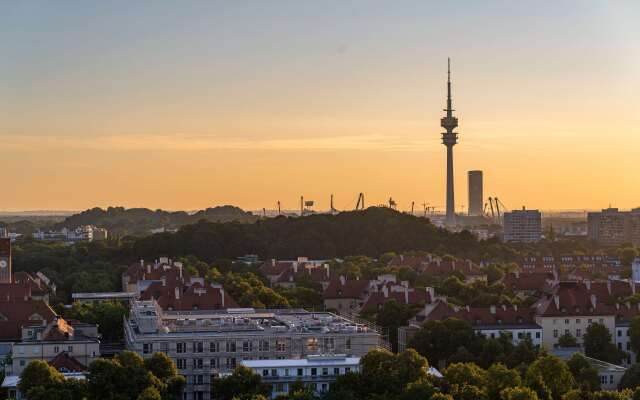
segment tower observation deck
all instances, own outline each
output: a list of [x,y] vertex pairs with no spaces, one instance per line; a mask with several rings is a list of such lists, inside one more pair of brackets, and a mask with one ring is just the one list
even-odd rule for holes
[[446,112],[446,116],[441,119],[441,126],[447,131],[442,133],[442,142],[447,148],[447,171],[446,178],[447,182],[446,205],[446,216],[445,221],[447,225],[451,225],[455,224],[455,205],[453,159],[453,146],[457,144],[458,138],[458,134],[454,130],[458,125],[458,119],[453,116],[451,89],[450,59],[448,59],[447,99],[447,108],[443,110]]

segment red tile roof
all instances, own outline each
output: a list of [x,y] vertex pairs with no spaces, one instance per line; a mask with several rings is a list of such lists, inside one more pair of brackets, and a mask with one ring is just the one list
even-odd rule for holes
[[466,321],[474,327],[497,326],[532,326],[537,325],[535,321],[536,309],[527,307],[522,308],[502,306],[482,307],[454,307],[442,301],[438,301],[426,316],[423,312],[416,320],[423,322],[434,320],[441,320],[449,318],[456,318]]
[[615,314],[615,306],[606,304],[602,298],[599,299],[596,293],[589,290],[585,284],[581,282],[569,281],[561,281],[554,289],[552,293],[544,297],[536,303],[538,314],[542,316],[564,316],[597,315],[611,315]]
[[25,326],[42,323],[43,319],[47,323],[53,320],[56,316],[54,311],[44,301],[38,300],[14,300],[9,302],[5,301],[0,301],[0,340],[17,340],[21,339],[21,327]]
[[54,357],[49,363],[53,367],[57,370],[61,372],[83,372],[87,370],[86,366],[85,366],[67,352],[63,351]]
[[[149,300],[154,297],[162,309],[169,310],[177,310],[184,311],[197,309],[204,310],[209,310],[227,308],[234,308],[238,306],[234,299],[229,296],[227,292],[222,290],[218,287],[213,287],[210,285],[202,285],[197,282],[187,287],[172,285],[163,286],[161,282],[154,282],[140,295],[141,300]],[[224,293],[224,303],[223,305],[222,293]],[[179,291],[176,297],[176,287]]]
[[343,280],[339,278],[331,280],[323,295],[323,299],[364,299],[368,293],[368,290],[370,282],[367,280]]
[[363,312],[377,312],[384,304],[394,298],[398,303],[408,305],[414,305],[428,303],[432,301],[430,293],[424,289],[414,289],[412,288],[407,290],[407,294],[403,291],[391,291],[385,296],[384,292],[379,292],[371,293],[360,310]]

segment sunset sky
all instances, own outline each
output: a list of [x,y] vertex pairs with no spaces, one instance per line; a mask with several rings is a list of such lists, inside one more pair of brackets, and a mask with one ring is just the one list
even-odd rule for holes
[[343,1],[51,1],[1,2],[0,7],[0,155],[4,192],[0,200],[0,211],[44,209],[76,210],[109,205],[189,210],[230,203],[247,209],[274,208],[279,199],[285,208],[296,209],[301,194],[327,209],[330,193],[335,194],[337,209],[354,208],[358,192],[365,192],[367,204],[382,203],[392,196],[403,210],[424,201],[441,209],[445,201],[445,148],[441,143],[439,122],[445,102],[447,56],[452,58],[453,93],[460,137],[455,153],[457,209],[467,204],[466,171],[477,168],[485,171],[485,196],[498,196],[509,208],[594,209],[613,205],[624,209],[640,206],[640,11],[639,1]]

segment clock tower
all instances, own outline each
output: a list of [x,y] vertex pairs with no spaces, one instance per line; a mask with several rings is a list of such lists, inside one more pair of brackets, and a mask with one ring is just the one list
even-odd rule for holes
[[11,274],[11,242],[9,238],[0,238],[0,283],[11,283],[12,279]]

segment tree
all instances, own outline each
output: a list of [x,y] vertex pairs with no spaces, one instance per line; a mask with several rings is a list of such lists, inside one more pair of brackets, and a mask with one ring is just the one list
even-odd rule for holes
[[521,366],[527,366],[534,362],[537,357],[537,351],[533,344],[531,338],[526,337],[525,339],[520,341],[515,347],[505,360],[506,366],[510,368],[515,368]]
[[381,326],[389,329],[389,340],[392,346],[392,351],[397,351],[397,331],[398,327],[406,325],[408,320],[412,317],[412,313],[409,307],[403,304],[398,303],[395,299],[388,300],[390,301],[385,302],[382,308],[377,314],[376,323]]
[[635,259],[637,258],[639,254],[637,249],[633,247],[626,247],[624,248],[623,248],[618,251],[618,255],[620,259],[620,261],[623,266],[630,267]]
[[454,399],[451,395],[442,393],[436,393],[432,396],[431,396],[430,400],[454,400]]
[[241,365],[236,368],[232,374],[226,377],[214,379],[212,390],[216,399],[221,400],[233,400],[238,394],[242,394],[242,398],[248,399],[255,395],[261,395],[268,396],[271,391],[270,386],[262,381],[262,377],[254,372],[249,368]]
[[617,364],[623,359],[624,355],[611,341],[611,334],[605,325],[598,323],[594,323],[587,328],[583,339],[585,351],[585,354],[589,357],[608,362]]
[[498,363],[491,366],[487,371],[487,395],[490,400],[500,400],[501,394],[505,389],[520,386],[521,384],[521,380],[520,376],[516,370],[508,369],[504,364]]
[[568,332],[559,337],[558,344],[561,347],[565,348],[570,347],[577,347],[578,343],[576,339],[571,333]]
[[461,386],[466,385],[470,385],[478,387],[485,387],[487,383],[487,372],[475,364],[471,363],[456,363],[450,365],[444,370],[443,374],[446,381],[449,385],[456,385]]
[[155,375],[158,379],[162,380],[166,380],[176,375],[177,375],[177,369],[175,365],[171,359],[164,353],[160,352],[156,352],[149,358],[145,359],[143,364],[146,369]]
[[599,390],[600,388],[600,379],[597,370],[593,367],[591,365],[581,353],[574,353],[571,358],[567,361],[567,365],[576,382],[582,390],[589,392]]
[[517,386],[515,387],[510,387],[503,390],[500,394],[500,400],[540,400],[536,392],[527,387]]
[[45,390],[54,385],[62,382],[64,379],[63,375],[45,361],[41,360],[34,360],[29,363],[22,372],[20,376],[20,381],[18,384],[18,389],[23,393],[28,395],[31,389],[39,387],[45,389]]
[[447,319],[443,321],[435,320],[426,322],[414,336],[410,343],[410,347],[414,348],[419,353],[428,359],[432,364],[440,366],[443,363],[462,346],[468,346],[476,339],[475,334],[470,324],[465,321],[457,319]]
[[621,389],[634,389],[640,385],[640,363],[637,363],[630,366],[625,372],[620,381],[618,388]]
[[137,400],[162,400],[162,398],[159,391],[154,387],[148,387],[138,395]]
[[631,348],[636,354],[640,354],[640,316],[636,316],[631,319],[629,328],[630,344]]
[[526,374],[526,379],[529,384],[538,385],[542,383],[549,391],[554,400],[559,400],[561,396],[574,387],[575,384],[574,379],[566,364],[557,357],[549,355],[545,355],[540,357],[528,367]]

